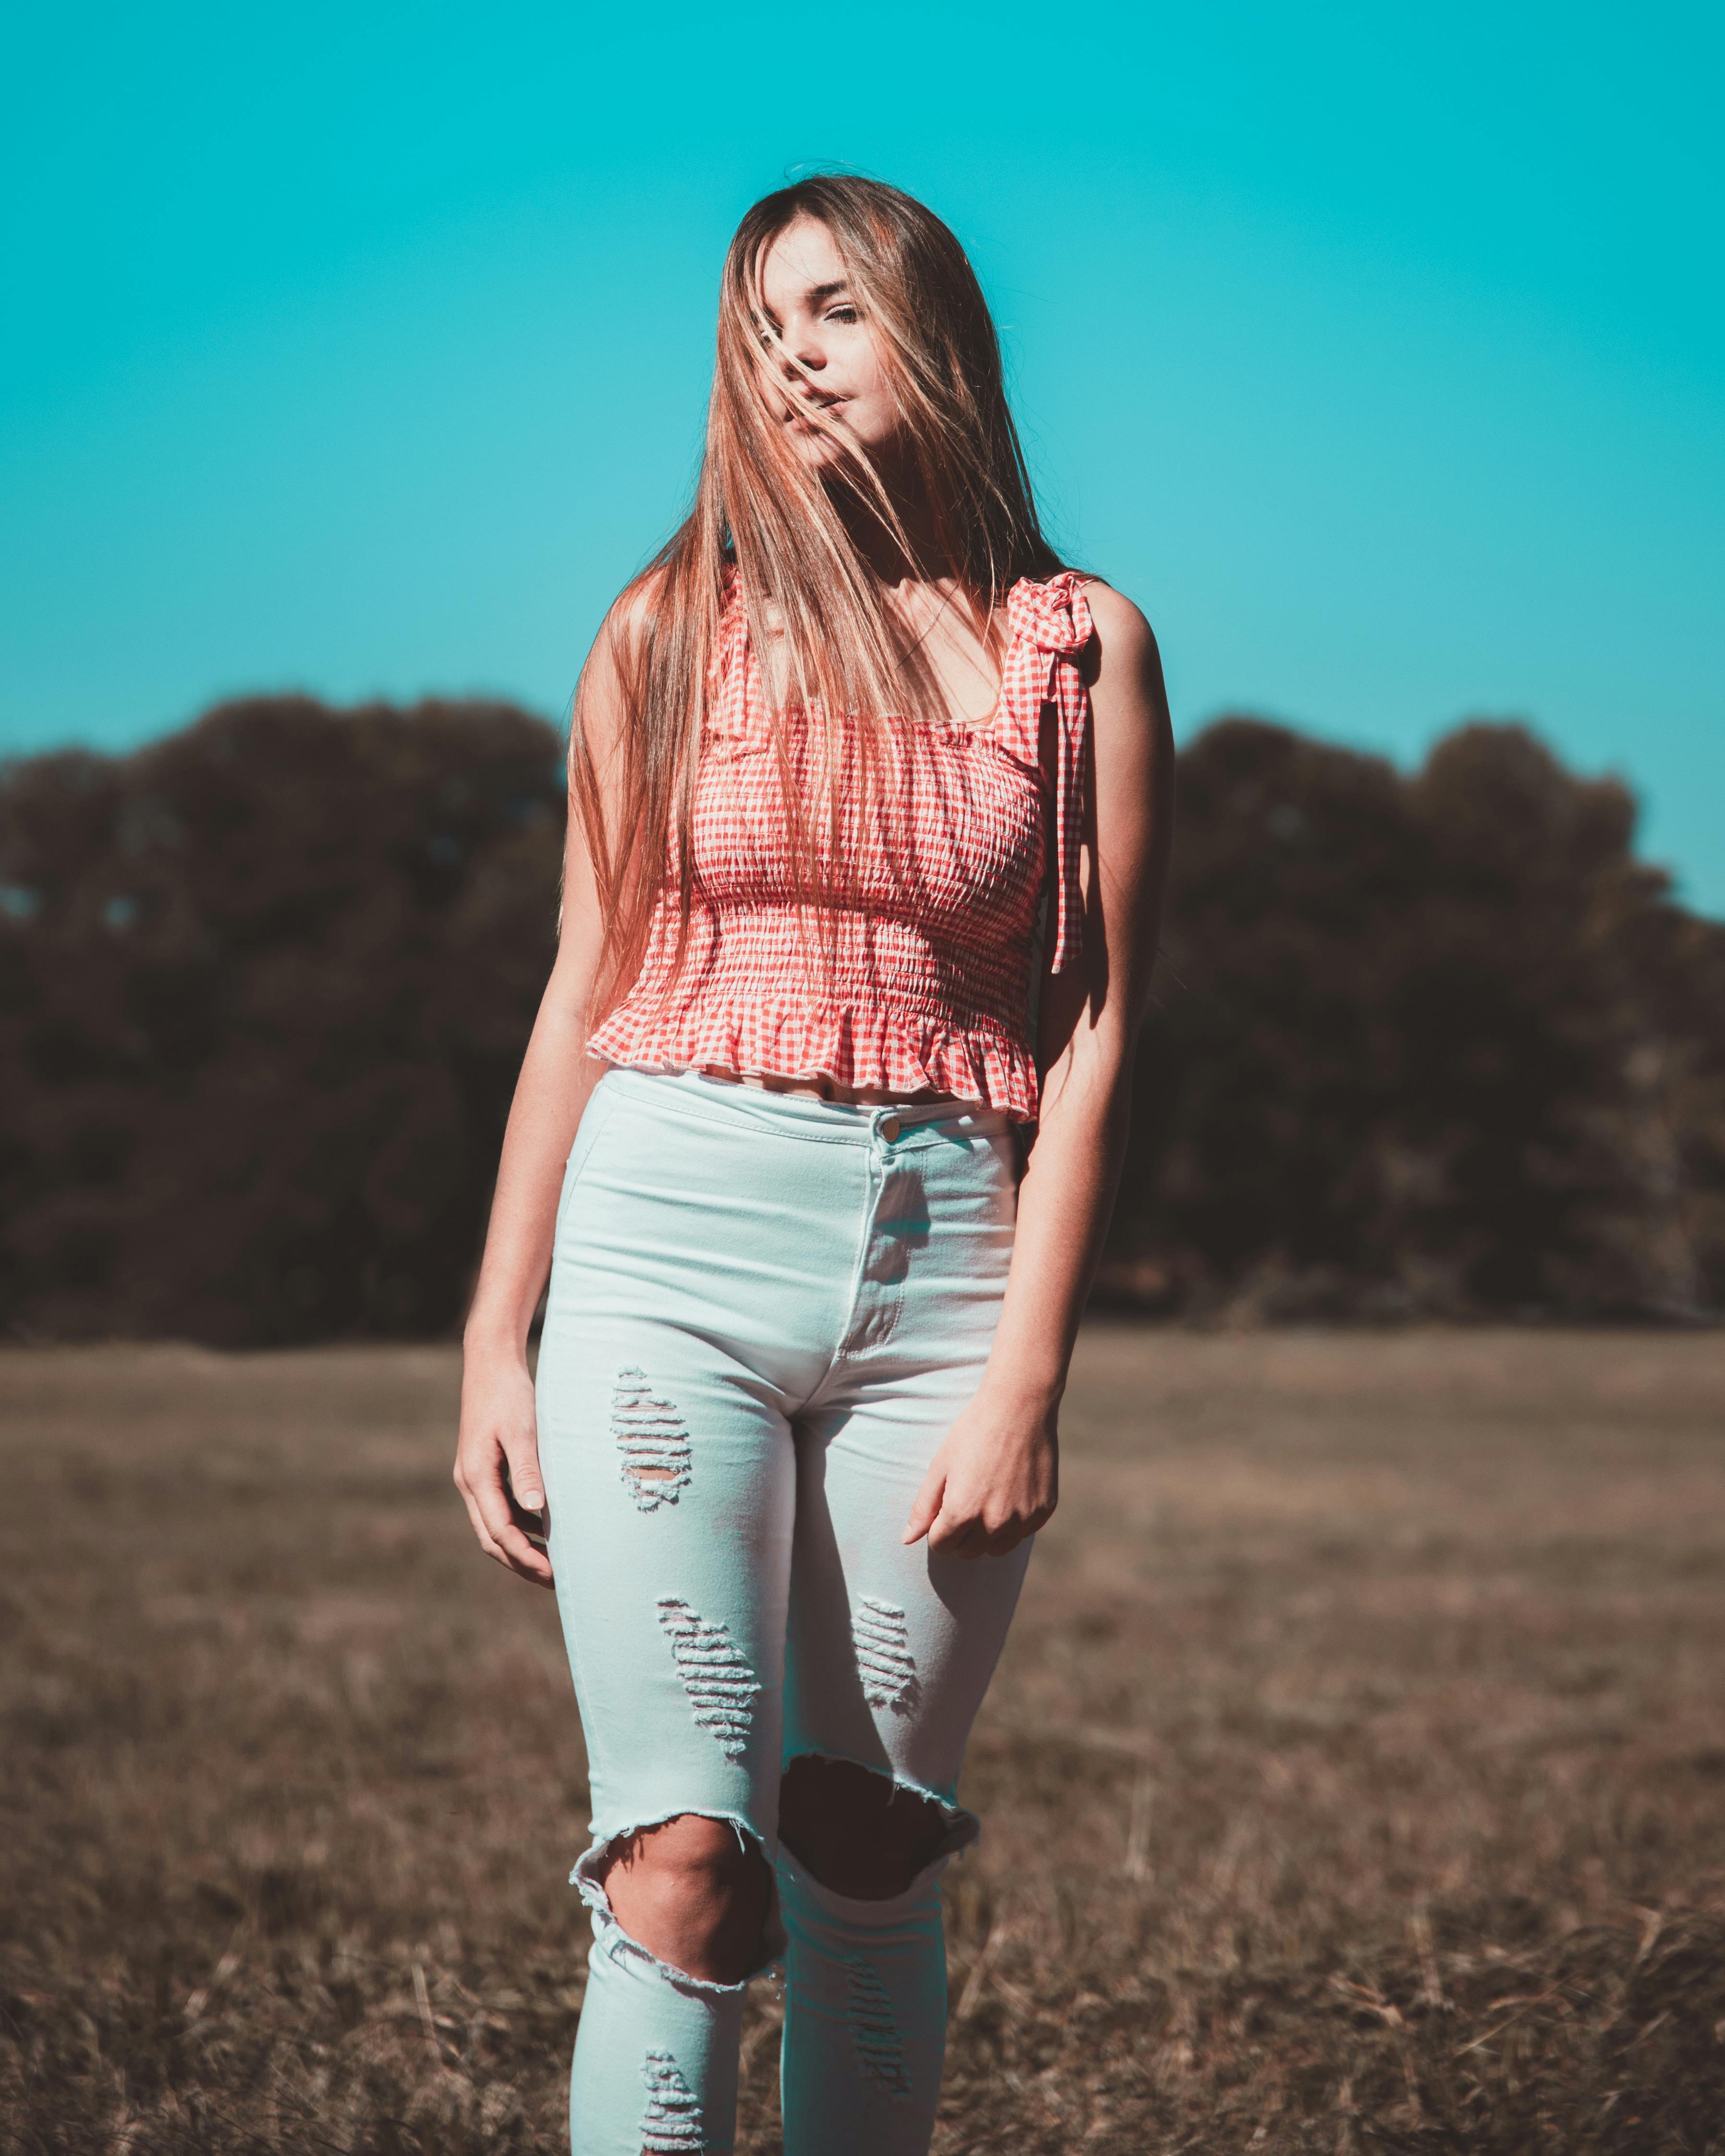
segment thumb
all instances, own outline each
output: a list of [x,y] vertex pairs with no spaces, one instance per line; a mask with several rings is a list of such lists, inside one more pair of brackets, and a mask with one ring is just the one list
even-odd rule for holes
[[911,1506],[902,1541],[905,1545],[913,1544],[923,1537],[938,1516],[943,1497],[946,1477],[944,1466],[937,1461],[930,1467]]
[[541,1510],[546,1501],[536,1441],[531,1437],[522,1435],[511,1441],[506,1440],[504,1446],[511,1491],[518,1505],[530,1512]]

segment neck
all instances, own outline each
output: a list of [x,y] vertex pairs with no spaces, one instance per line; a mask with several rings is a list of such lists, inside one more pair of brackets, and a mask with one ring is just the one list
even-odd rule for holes
[[906,467],[906,461],[883,450],[873,461],[898,523],[905,544],[883,522],[878,508],[865,493],[841,480],[832,485],[831,496],[855,547],[880,581],[890,587],[916,582],[937,582],[953,574],[941,544],[933,510],[918,475]]

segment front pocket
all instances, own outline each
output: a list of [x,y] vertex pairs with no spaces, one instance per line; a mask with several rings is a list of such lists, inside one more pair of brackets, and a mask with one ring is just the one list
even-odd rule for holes
[[619,1096],[615,1088],[607,1091],[605,1076],[601,1078],[590,1096],[567,1160],[558,1203],[552,1248],[561,1240],[571,1199],[604,1127],[614,1111]]

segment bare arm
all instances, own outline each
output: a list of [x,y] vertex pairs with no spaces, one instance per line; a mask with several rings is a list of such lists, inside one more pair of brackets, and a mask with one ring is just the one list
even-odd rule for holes
[[[593,1014],[590,1007],[603,939],[603,924],[592,864],[572,803],[565,855],[563,905],[557,957],[541,1003],[508,1119],[480,1276],[464,1335],[464,1369],[459,1440],[454,1476],[481,1548],[519,1575],[548,1587],[552,1584],[550,1562],[527,1538],[524,1526],[545,1504],[537,1450],[534,1391],[526,1351],[531,1318],[548,1275],[562,1172],[588,1099],[604,1066],[584,1052]],[[584,686],[584,711],[602,768],[613,762],[624,716],[620,685],[603,631]]]
[[1105,585],[1087,590],[1097,637],[1092,686],[1094,762],[1083,951],[1078,965],[1045,982],[1040,1048],[1045,1074],[1040,1126],[1020,1189],[1015,1246],[996,1338],[980,1389],[945,1440],[913,1506],[904,1538],[963,1556],[1005,1553],[1052,1515],[1057,1494],[1057,1414],[1082,1308],[1107,1228],[1127,1142],[1133,1051],[1148,1002],[1173,824],[1173,747],[1158,653],[1148,624],[1137,608]]

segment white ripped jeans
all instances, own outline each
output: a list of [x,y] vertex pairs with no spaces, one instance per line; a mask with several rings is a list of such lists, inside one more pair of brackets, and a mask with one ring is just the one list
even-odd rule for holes
[[[967,1737],[1002,1647],[1030,1552],[965,1560],[901,1541],[911,1502],[937,1448],[977,1386],[993,1337],[1013,1245],[1017,1185],[1011,1126],[996,1110],[862,1108],[678,1074],[614,1070],[599,1081],[583,1116],[565,1177],[537,1378],[539,1435],[558,1601],[590,1758],[593,1838],[573,1875],[592,1910],[594,1939],[571,2083],[574,2156],[732,2150],[743,1985],[704,1983],[664,1964],[622,1931],[602,1885],[608,1851],[620,1836],[685,1813],[728,1820],[773,1862],[777,1889],[760,1964],[786,1958],[783,2089],[786,2156],[922,2156],[932,2131],[944,2045],[947,1992],[937,1877],[978,1827],[955,1796]],[[934,1861],[891,1901],[855,1901],[829,1890],[778,1845],[779,1780],[789,1762],[809,1754],[855,1763],[937,1803],[947,1829]]]

